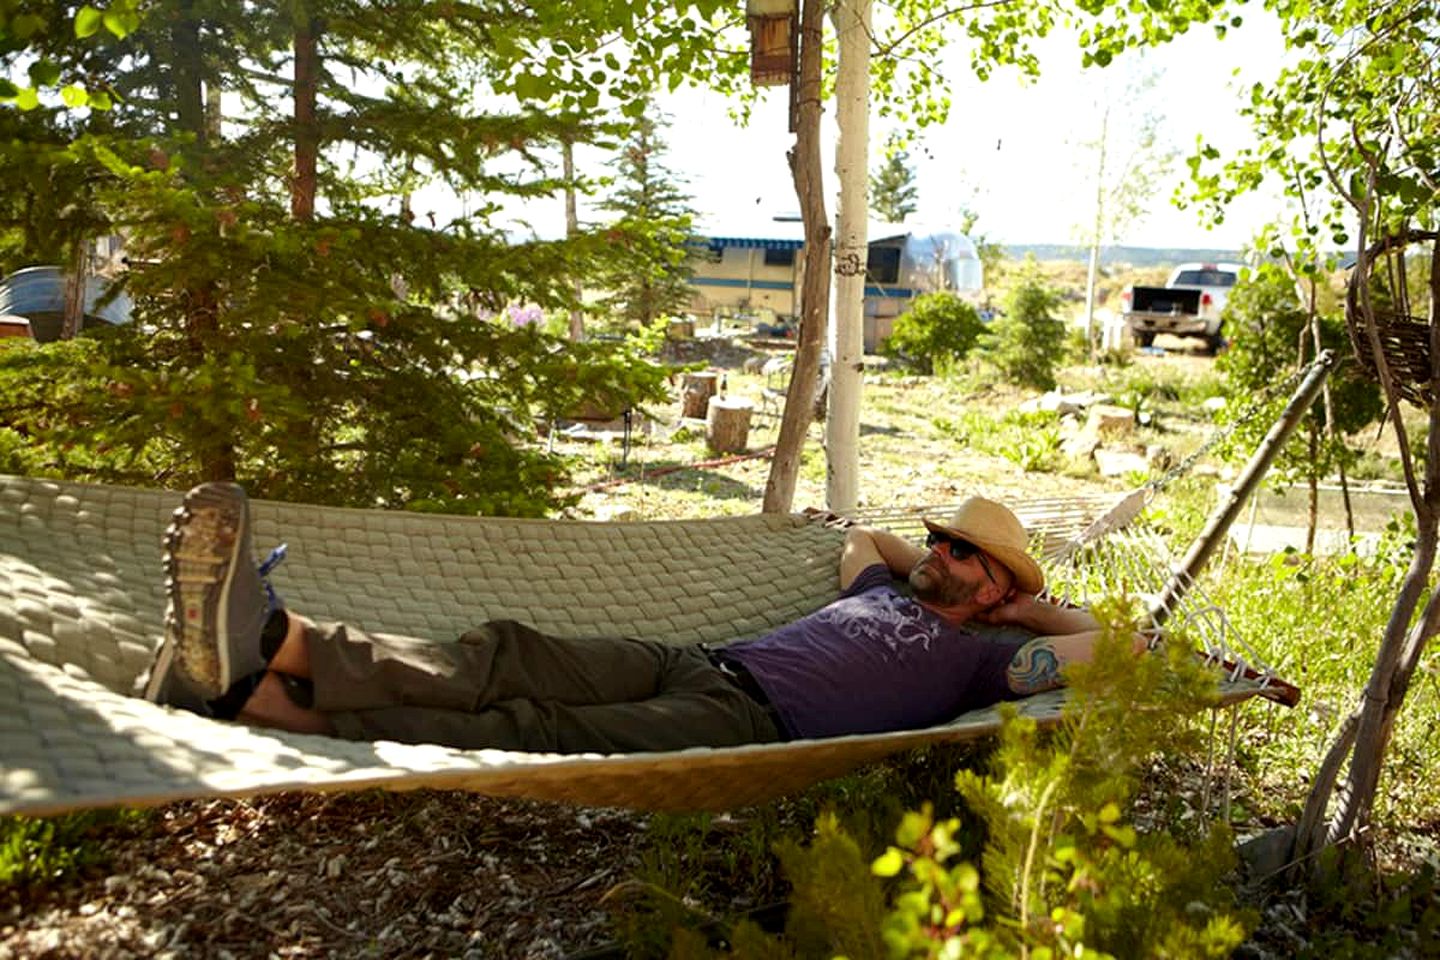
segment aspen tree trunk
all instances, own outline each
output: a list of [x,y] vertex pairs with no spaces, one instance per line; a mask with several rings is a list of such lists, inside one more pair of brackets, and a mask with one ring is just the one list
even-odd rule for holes
[[795,359],[762,506],[763,513],[782,513],[791,511],[802,451],[812,418],[814,398],[830,290],[831,229],[825,211],[819,138],[820,130],[824,0],[803,0],[800,29],[800,49],[794,120],[797,141],[788,155],[805,233],[802,261],[801,305]]
[[839,193],[835,263],[834,320],[830,340],[831,366],[829,404],[825,435],[827,459],[827,509],[848,516],[858,506],[859,417],[863,371],[864,286],[868,255],[867,233],[869,68],[872,0],[840,0],[835,9],[839,48],[837,93],[839,136],[836,165]]
[[[574,182],[575,174],[573,150],[573,143],[567,137],[562,143],[563,176],[565,181],[565,214],[567,239],[573,239],[579,232],[576,192]],[[572,280],[573,292],[578,305],[570,312],[569,325],[569,337],[571,341],[581,341],[584,335],[583,316],[578,304],[584,294],[581,280],[577,277]]]
[[205,91],[206,131],[210,142],[218,142],[222,133],[223,114],[222,107],[222,91],[213,69],[205,82]]
[[[1396,719],[1426,646],[1440,629],[1440,590],[1432,590],[1418,620],[1414,615],[1428,588],[1437,553],[1437,530],[1440,526],[1440,404],[1431,403],[1423,476],[1416,479],[1408,436],[1400,415],[1398,395],[1376,331],[1368,284],[1360,283],[1358,302],[1365,317],[1370,349],[1375,358],[1387,400],[1391,424],[1396,433],[1416,521],[1415,551],[1385,630],[1375,662],[1359,703],[1343,722],[1315,777],[1296,831],[1292,862],[1302,871],[1315,869],[1315,854],[1327,846],[1361,840],[1370,822],[1383,765]],[[1432,251],[1430,282],[1430,356],[1432,389],[1440,383],[1440,255],[1440,243]],[[1361,252],[1354,275],[1366,279],[1371,271],[1364,233],[1365,214],[1362,209]],[[1336,784],[1348,760],[1344,782]]]
[[1104,225],[1105,199],[1105,172],[1108,144],[1108,118],[1110,109],[1108,99],[1102,114],[1099,142],[1094,217],[1092,227],[1087,273],[1085,326],[1088,355],[1093,363],[1097,358],[1095,320],[1095,312],[1101,239]]

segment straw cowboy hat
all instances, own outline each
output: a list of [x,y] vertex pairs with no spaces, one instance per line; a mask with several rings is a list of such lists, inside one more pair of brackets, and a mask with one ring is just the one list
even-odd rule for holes
[[1044,587],[1044,575],[1037,563],[1027,552],[1028,536],[1018,518],[1006,507],[992,500],[976,496],[963,501],[944,523],[923,519],[924,526],[931,532],[970,542],[1001,563],[1013,573],[1018,588],[1029,593],[1039,593]]

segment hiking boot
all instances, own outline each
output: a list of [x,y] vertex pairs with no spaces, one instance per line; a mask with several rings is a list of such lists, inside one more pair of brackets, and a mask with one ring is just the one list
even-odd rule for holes
[[145,678],[143,693],[144,698],[157,704],[172,706],[209,717],[214,715],[205,697],[177,670],[175,662],[175,643],[168,631]]
[[168,596],[166,634],[146,686],[146,698],[195,710],[187,701],[197,698],[203,701],[219,699],[237,681],[265,671],[267,659],[262,651],[261,635],[270,616],[281,605],[263,576],[283,557],[283,546],[272,553],[262,569],[254,563],[249,526],[248,502],[244,489],[233,483],[205,483],[189,491],[166,533],[165,567]]

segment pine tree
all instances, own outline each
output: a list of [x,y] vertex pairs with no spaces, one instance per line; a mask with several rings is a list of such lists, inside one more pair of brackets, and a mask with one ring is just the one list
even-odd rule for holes
[[614,173],[614,187],[601,207],[617,216],[608,226],[609,235],[627,252],[627,256],[601,275],[597,285],[611,292],[602,302],[627,323],[647,327],[657,319],[682,311],[691,299],[689,252],[687,246],[694,217],[690,196],[683,191],[683,179],[667,168],[663,160],[668,147],[660,132],[667,125],[663,116],[656,117],[651,107],[636,123],[610,166]]
[[[0,393],[33,401],[0,405],[0,427],[23,439],[24,466],[73,476],[182,486],[202,479],[241,479],[259,496],[364,505],[536,515],[555,506],[563,464],[532,442],[534,424],[594,398],[641,402],[660,397],[660,371],[593,344],[566,345],[529,321],[540,312],[572,305],[571,275],[598,272],[626,253],[597,235],[515,244],[484,219],[495,206],[448,221],[413,216],[405,199],[428,181],[491,198],[543,196],[559,189],[543,153],[564,139],[590,143],[604,130],[573,110],[528,108],[504,114],[474,110],[470,92],[482,83],[581,107],[597,93],[577,72],[529,73],[536,30],[574,39],[573,52],[614,23],[609,6],[596,3],[523,15],[488,4],[399,1],[380,8],[338,0],[311,0],[274,9],[156,0],[135,32],[77,43],[68,27],[79,4],[51,4],[59,29],[38,36],[27,55],[40,54],[66,77],[107,77],[115,110],[51,117],[54,169],[79,165],[104,221],[125,233],[133,268],[123,280],[136,305],[136,322],[98,339],[49,351],[0,353]],[[33,139],[0,144],[0,180],[16,184],[15,150],[33,157]],[[215,117],[216,90],[239,107]],[[527,161],[521,171],[495,169],[505,156]],[[479,313],[456,307],[462,293]]]
[[889,223],[902,223],[918,209],[917,199],[918,195],[914,171],[910,165],[908,153],[892,138],[886,148],[886,161],[870,178],[870,207],[875,216]]

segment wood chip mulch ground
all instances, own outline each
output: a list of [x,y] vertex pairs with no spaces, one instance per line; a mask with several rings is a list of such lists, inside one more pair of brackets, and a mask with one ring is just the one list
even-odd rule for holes
[[489,798],[459,793],[425,792],[413,794],[284,795],[248,801],[197,801],[172,804],[154,811],[140,824],[106,839],[106,865],[37,893],[0,887],[0,958],[373,957],[555,958],[611,940],[607,913],[599,901],[634,869],[647,818],[628,812]]

